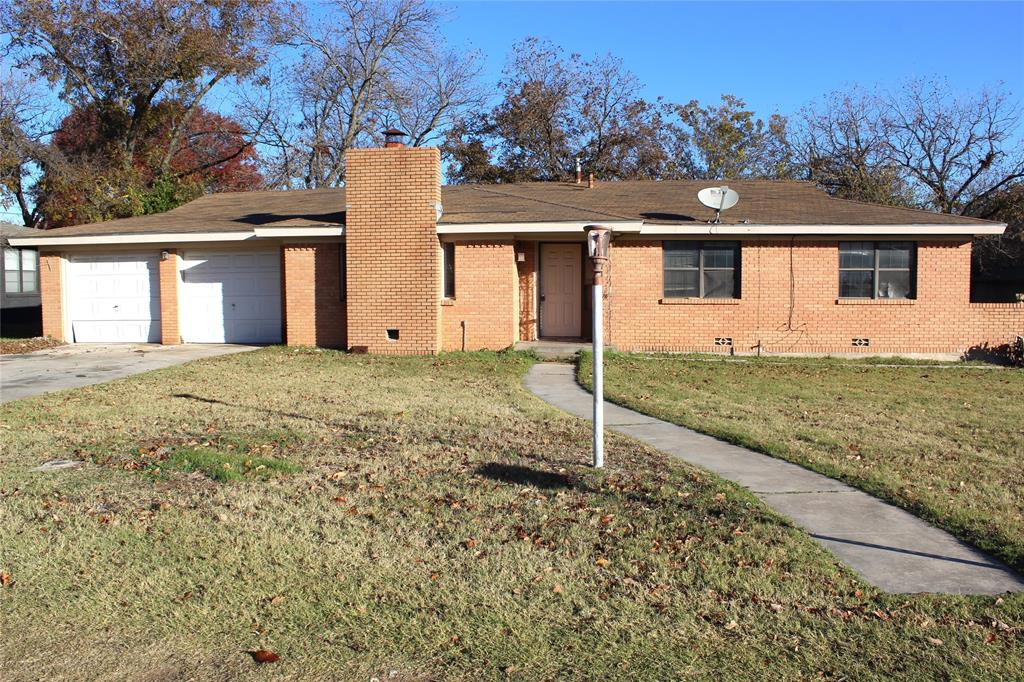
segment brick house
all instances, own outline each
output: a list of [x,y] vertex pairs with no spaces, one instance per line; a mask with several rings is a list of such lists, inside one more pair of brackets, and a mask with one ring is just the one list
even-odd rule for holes
[[53,230],[11,242],[38,248],[45,335],[73,342],[223,342],[316,345],[377,353],[414,354],[507,347],[522,339],[587,339],[591,316],[583,226],[600,222],[614,231],[605,292],[607,342],[622,350],[774,352],[955,353],[1011,342],[1024,328],[1024,304],[970,302],[971,240],[976,235],[1002,233],[1004,224],[830,198],[807,182],[731,181],[741,200],[716,223],[695,196],[709,182],[673,181],[598,182],[442,187],[438,149],[390,147],[349,151],[346,189],[235,193],[206,196],[166,213]]

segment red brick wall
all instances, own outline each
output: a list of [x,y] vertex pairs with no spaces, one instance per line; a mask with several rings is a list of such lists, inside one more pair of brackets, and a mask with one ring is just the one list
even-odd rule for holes
[[179,279],[178,275],[179,265],[179,257],[176,249],[166,249],[169,258],[158,260],[159,289],[161,326],[161,343],[165,345],[179,344],[181,340],[179,321]]
[[62,254],[54,252],[45,252],[41,251],[39,255],[39,280],[42,316],[42,329],[43,335],[61,341],[68,341],[64,334],[63,309]]
[[[918,241],[917,300],[838,301],[838,241],[800,240],[751,240],[742,242],[741,269],[741,300],[690,299],[674,302],[662,302],[662,241],[622,240],[614,241],[607,291],[607,340],[623,351],[727,351],[714,345],[715,336],[732,337],[736,352],[753,352],[759,344],[766,352],[826,352],[961,353],[977,345],[1006,343],[1024,328],[1024,304],[970,304],[970,242],[965,240]],[[871,345],[866,348],[852,346],[853,337],[870,337]],[[791,288],[791,262],[795,286]]]
[[518,278],[519,318],[519,339],[527,341],[537,340],[538,331],[537,308],[537,242],[517,242],[515,246],[516,253],[524,253],[524,262],[516,262]]
[[282,301],[284,310],[285,340],[289,346],[346,347],[346,308],[341,296],[340,243],[329,244],[286,244],[282,246]]
[[[437,148],[350,149],[346,157],[346,224],[348,304],[348,344],[352,349],[387,354],[413,354],[436,353],[440,346],[440,253],[436,231],[436,204],[440,202],[440,157]],[[399,341],[388,341],[386,329],[399,329]]]
[[515,248],[510,240],[457,242],[455,248],[455,298],[442,302],[442,350],[462,350],[462,320],[466,321],[466,350],[492,349],[497,350],[508,347],[518,340],[519,291],[515,263]]

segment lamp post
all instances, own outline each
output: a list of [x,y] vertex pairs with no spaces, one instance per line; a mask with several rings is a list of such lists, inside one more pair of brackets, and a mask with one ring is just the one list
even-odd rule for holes
[[604,424],[603,395],[603,289],[604,267],[608,260],[611,231],[608,227],[601,225],[587,225],[585,229],[587,236],[588,253],[593,263],[593,302],[592,309],[593,329],[592,333],[593,357],[593,466],[598,469],[604,466],[603,438]]

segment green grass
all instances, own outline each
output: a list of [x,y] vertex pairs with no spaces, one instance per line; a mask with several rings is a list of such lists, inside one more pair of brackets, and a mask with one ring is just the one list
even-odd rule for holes
[[151,471],[162,471],[169,468],[187,472],[199,472],[216,481],[223,483],[240,480],[247,477],[253,477],[266,480],[276,475],[293,473],[300,470],[298,466],[278,459],[267,457],[254,457],[231,453],[226,453],[204,447],[184,447],[174,451],[170,457],[155,466]]
[[[854,362],[825,359],[729,359],[672,355],[646,356],[613,353],[606,356],[605,395],[611,400],[637,410],[799,464],[844,481],[904,507],[1024,570],[1024,371],[959,364],[928,365],[885,358]],[[579,369],[580,382],[590,386],[591,356],[583,356]]]
[[[436,358],[388,358],[272,349],[198,362],[101,385],[0,405],[0,572],[9,577],[0,591],[1,679],[430,679],[617,680],[811,678],[1019,679],[1024,671],[1024,597],[985,598],[885,595],[864,584],[816,544],[742,490],[625,438],[609,437],[607,470],[590,469],[588,424],[557,412],[522,389],[522,376],[534,360],[517,354],[444,355]],[[226,483],[172,468],[150,477],[145,468],[179,448],[202,448],[242,456],[272,457],[298,468],[288,475],[243,478]],[[57,456],[83,459],[80,469],[44,473],[29,469]],[[278,662],[259,667],[244,653],[262,647],[282,655]]]

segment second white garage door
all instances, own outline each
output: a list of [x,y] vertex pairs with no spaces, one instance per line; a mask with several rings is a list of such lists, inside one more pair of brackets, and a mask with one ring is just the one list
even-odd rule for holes
[[278,251],[236,252],[212,251],[208,252],[185,252],[181,263],[180,322],[182,340],[187,343],[278,343],[282,341],[280,255]]

